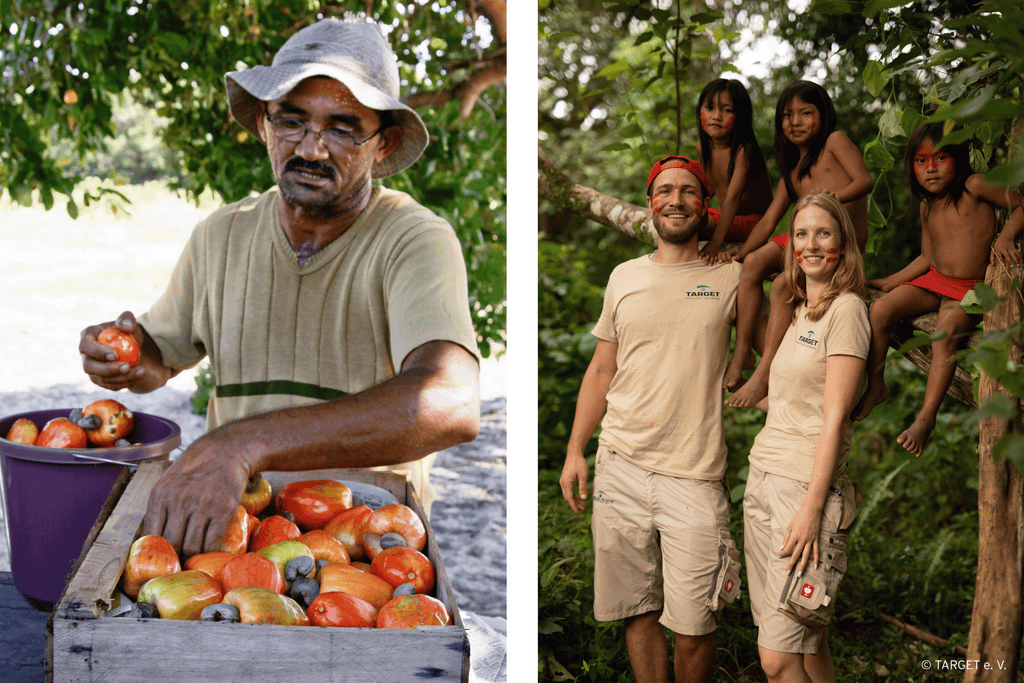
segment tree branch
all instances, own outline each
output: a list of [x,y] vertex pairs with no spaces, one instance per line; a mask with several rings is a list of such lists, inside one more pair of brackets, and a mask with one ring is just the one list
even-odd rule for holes
[[506,17],[506,4],[504,0],[468,0],[468,11],[475,17],[477,10],[490,22],[493,36],[497,45],[484,59],[474,61],[480,66],[472,71],[465,80],[452,87],[414,93],[403,99],[404,103],[414,109],[429,106],[441,106],[452,100],[460,101],[459,116],[463,120],[469,117],[475,104],[484,90],[493,85],[506,82],[507,77],[506,54],[507,22]]
[[653,244],[653,227],[650,220],[650,213],[647,208],[634,205],[604,194],[592,188],[573,183],[542,154],[539,155],[538,192],[541,197],[553,202],[560,208],[585,217],[617,230],[628,236]]
[[[911,625],[903,623],[896,619],[885,614],[880,614],[881,618],[885,621],[904,631],[910,637],[914,639],[940,649],[947,647],[949,645],[949,641]],[[967,649],[957,644],[954,648],[956,653],[962,656],[967,656]]]

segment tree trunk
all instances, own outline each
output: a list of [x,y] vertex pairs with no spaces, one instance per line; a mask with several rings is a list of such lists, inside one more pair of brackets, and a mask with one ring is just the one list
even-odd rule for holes
[[[979,548],[978,569],[967,657],[975,666],[965,672],[965,683],[987,683],[1016,681],[1022,632],[1022,608],[1024,604],[1024,486],[1020,469],[1009,460],[994,461],[992,451],[1004,434],[1022,432],[1019,411],[1018,418],[1011,421],[991,416],[981,423],[979,429]],[[1021,270],[998,264],[989,266],[986,280],[1004,300],[984,317],[984,332],[1003,330],[1021,319],[1022,305],[1020,284]],[[1019,404],[1018,400],[1003,389],[996,380],[982,373],[978,398],[983,405],[989,396],[1000,391]],[[1022,356],[1019,334],[1011,346],[1010,358],[1019,360]]]

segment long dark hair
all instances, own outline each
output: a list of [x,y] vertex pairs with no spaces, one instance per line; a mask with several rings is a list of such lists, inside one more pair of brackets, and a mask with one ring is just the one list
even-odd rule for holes
[[[797,194],[791,178],[791,173],[798,163],[797,174],[798,180],[808,175],[816,162],[828,139],[836,127],[836,114],[834,106],[829,96],[823,87],[810,81],[800,80],[789,84],[780,95],[775,112],[775,133],[774,146],[776,159],[791,202],[797,201]],[[816,135],[810,142],[810,148],[801,162],[799,148],[785,137],[782,130],[783,113],[794,97],[798,97],[804,101],[816,107],[821,117],[821,125]]]
[[914,171],[913,162],[917,150],[925,140],[931,140],[936,146],[944,135],[943,123],[937,122],[918,126],[909,137],[905,150],[904,157],[905,176],[912,195],[913,200],[905,215],[921,202],[925,203],[926,216],[930,210],[933,200],[947,197],[955,208],[965,192],[970,193],[966,188],[966,181],[973,172],[970,163],[969,143],[948,144],[941,148],[952,157],[954,164],[954,177],[942,195],[935,195],[920,185]]
[[710,176],[712,163],[711,149],[712,145],[710,137],[704,130],[700,118],[700,112],[705,102],[710,101],[724,91],[728,92],[733,102],[734,127],[732,132],[730,157],[727,176],[730,180],[733,173],[737,151],[743,147],[750,166],[750,177],[755,178],[768,173],[765,160],[753,130],[752,119],[752,105],[750,97],[743,84],[736,80],[719,78],[712,81],[705,86],[699,96],[696,109],[697,127],[701,147],[702,165]]

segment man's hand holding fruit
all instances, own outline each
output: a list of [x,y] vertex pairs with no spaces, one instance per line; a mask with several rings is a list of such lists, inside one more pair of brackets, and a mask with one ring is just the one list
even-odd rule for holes
[[81,334],[79,349],[84,370],[94,384],[112,391],[128,389],[136,393],[146,393],[162,386],[177,373],[162,364],[161,353],[155,344],[137,324],[135,317],[130,311],[125,311],[116,320],[88,327]]

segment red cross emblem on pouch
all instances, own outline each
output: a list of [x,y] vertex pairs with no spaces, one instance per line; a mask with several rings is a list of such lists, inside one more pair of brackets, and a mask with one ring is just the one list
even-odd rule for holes
[[808,583],[804,583],[801,591],[801,595],[806,598],[810,599],[813,595],[815,588],[814,586]]
[[733,580],[730,579],[726,581],[725,586],[725,592],[731,592],[733,588],[734,584]]

